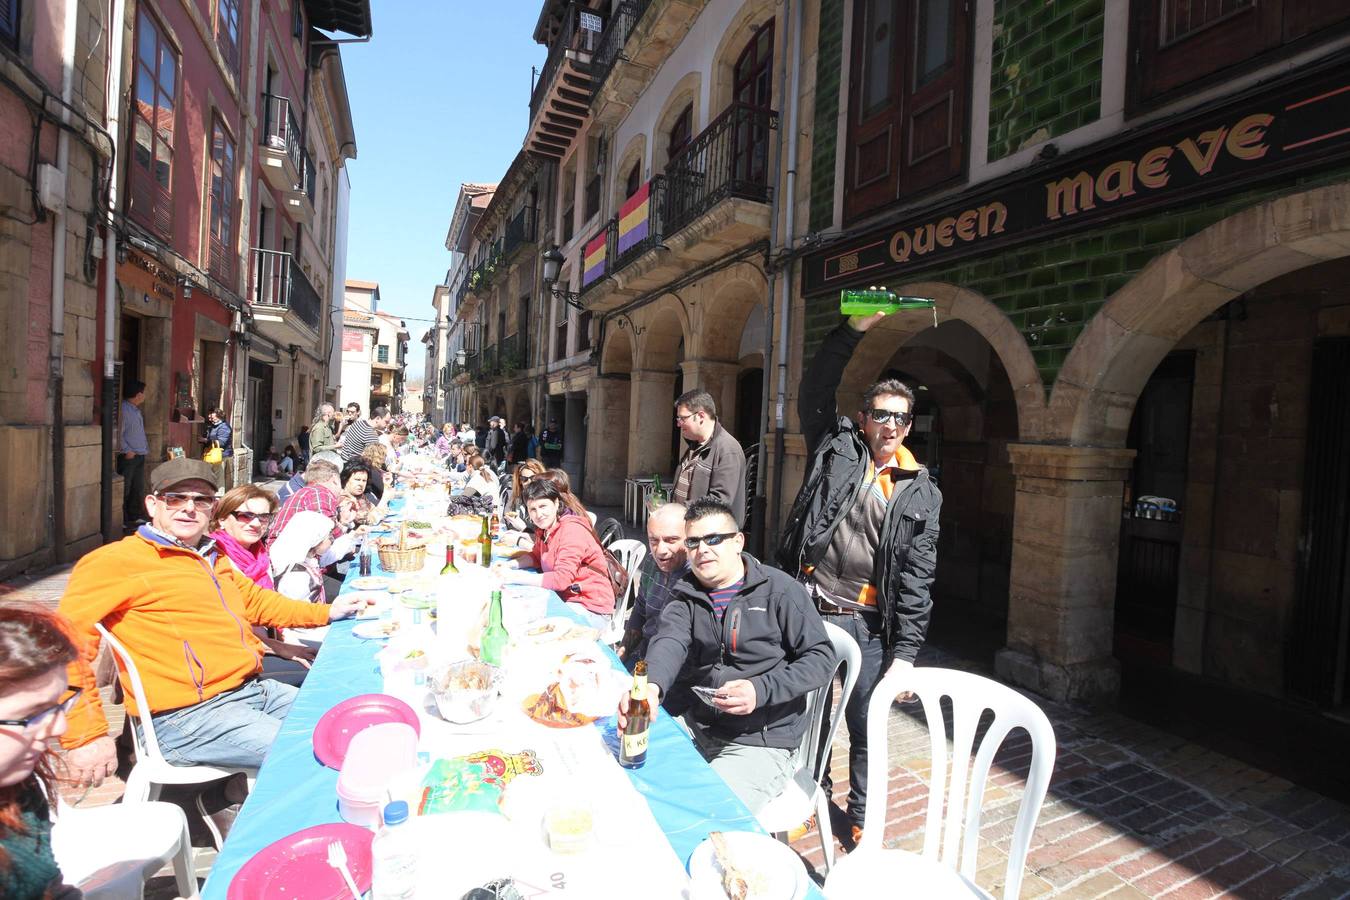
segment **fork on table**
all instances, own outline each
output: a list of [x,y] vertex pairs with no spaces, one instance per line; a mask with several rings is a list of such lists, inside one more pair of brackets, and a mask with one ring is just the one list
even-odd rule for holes
[[340,841],[334,841],[328,845],[327,861],[329,865],[340,872],[353,896],[357,900],[361,900],[363,894],[358,888],[348,867],[345,848]]

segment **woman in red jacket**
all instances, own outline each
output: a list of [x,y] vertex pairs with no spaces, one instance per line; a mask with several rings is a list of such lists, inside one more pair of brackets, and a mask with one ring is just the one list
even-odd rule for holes
[[[504,582],[539,586],[555,591],[566,601],[577,604],[576,610],[591,624],[600,628],[607,627],[615,606],[615,595],[609,578],[606,557],[588,519],[568,509],[558,488],[548,478],[533,478],[522,490],[527,512],[536,530],[534,548],[510,562],[498,563],[494,568]],[[520,567],[539,569],[539,573],[523,571]]]

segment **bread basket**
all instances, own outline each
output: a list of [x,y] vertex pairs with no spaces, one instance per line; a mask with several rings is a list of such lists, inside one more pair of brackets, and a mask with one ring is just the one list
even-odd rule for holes
[[420,571],[425,564],[427,552],[425,542],[421,541],[410,543],[407,538],[407,527],[404,523],[400,526],[398,540],[387,539],[377,545],[381,568],[386,572],[399,573]]

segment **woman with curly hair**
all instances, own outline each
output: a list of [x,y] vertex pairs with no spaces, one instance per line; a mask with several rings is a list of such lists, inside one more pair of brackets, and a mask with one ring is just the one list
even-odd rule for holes
[[64,886],[51,846],[52,824],[48,797],[56,797],[48,742],[66,731],[66,713],[78,695],[67,687],[67,665],[76,658],[77,649],[54,615],[28,605],[0,605],[0,897],[16,900],[81,896],[77,889]]
[[382,444],[377,443],[369,446],[362,452],[360,459],[369,466],[367,493],[373,498],[373,504],[377,505],[382,502],[385,490],[385,475],[390,473],[387,465],[389,450]]

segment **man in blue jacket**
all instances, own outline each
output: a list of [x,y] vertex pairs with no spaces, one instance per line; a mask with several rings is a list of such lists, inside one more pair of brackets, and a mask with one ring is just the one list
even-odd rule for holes
[[[731,508],[717,500],[701,500],[689,507],[685,517],[689,572],[676,583],[663,610],[658,630],[647,648],[648,696],[654,712],[660,702],[689,732],[700,753],[754,814],[778,795],[793,775],[796,753],[808,725],[806,695],[826,685],[833,670],[833,650],[821,620],[801,583],[743,553],[744,539]],[[621,701],[620,728],[625,720],[627,697]]]

